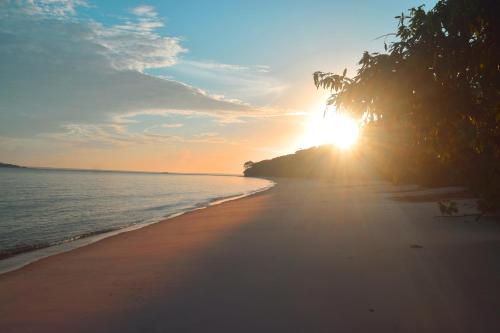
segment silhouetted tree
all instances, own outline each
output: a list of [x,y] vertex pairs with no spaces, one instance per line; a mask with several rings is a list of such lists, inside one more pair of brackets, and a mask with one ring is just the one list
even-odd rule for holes
[[249,161],[248,161],[244,163],[244,169],[247,169],[252,167],[254,163],[255,162]]
[[396,39],[388,45],[384,43],[386,53],[364,53],[359,63],[360,67],[353,78],[346,77],[346,70],[340,75],[332,73],[317,72],[313,74],[315,86],[331,90],[332,94],[327,102],[341,112],[348,112],[365,120],[367,129],[372,133],[373,150],[385,156],[383,164],[388,177],[396,179],[419,180],[435,183],[456,183],[469,186],[480,197],[479,208],[484,211],[499,209],[500,203],[500,0],[441,0],[428,12],[421,6],[397,16],[399,23],[397,32],[383,37]]

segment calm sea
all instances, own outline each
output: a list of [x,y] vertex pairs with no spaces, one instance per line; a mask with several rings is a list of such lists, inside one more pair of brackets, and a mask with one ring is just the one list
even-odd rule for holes
[[219,200],[253,193],[272,186],[271,182],[267,180],[234,176],[194,175],[62,170],[0,168],[0,272],[12,269],[37,259],[83,245],[104,237],[159,221],[164,218],[208,205]]

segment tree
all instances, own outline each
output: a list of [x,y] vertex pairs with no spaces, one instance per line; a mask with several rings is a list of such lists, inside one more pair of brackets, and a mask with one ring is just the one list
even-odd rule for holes
[[399,23],[396,33],[384,37],[394,36],[395,40],[388,45],[384,43],[386,53],[364,53],[359,63],[360,67],[353,78],[346,77],[346,70],[340,75],[332,73],[317,72],[313,74],[315,86],[330,90],[332,94],[327,102],[342,112],[348,112],[363,119],[372,132],[374,145],[387,156],[384,165],[392,178],[467,185],[480,197],[479,208],[486,211],[500,208],[500,26],[498,18],[500,3],[495,0],[441,0],[429,12],[420,6],[396,17]]
[[254,162],[250,161],[248,161],[244,163],[244,168],[245,170],[252,167],[254,164]]

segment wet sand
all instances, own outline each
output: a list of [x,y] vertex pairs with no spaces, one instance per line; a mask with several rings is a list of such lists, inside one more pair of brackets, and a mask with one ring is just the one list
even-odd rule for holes
[[338,186],[327,182],[279,179],[277,186],[269,191],[186,214],[145,228],[118,235],[79,249],[44,259],[16,271],[0,275],[0,332],[334,332],[500,332],[500,227],[498,223],[484,219],[477,222],[472,218],[435,218],[440,214],[435,203],[425,201],[391,200],[396,187],[380,184],[361,186]]

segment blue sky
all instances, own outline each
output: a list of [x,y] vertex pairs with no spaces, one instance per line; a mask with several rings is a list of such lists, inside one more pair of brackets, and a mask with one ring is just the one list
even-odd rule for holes
[[326,93],[315,89],[312,83],[312,73],[317,70],[354,72],[359,58],[364,50],[381,51],[383,43],[375,37],[394,31],[396,24],[394,16],[411,7],[423,4],[429,9],[435,1],[388,0],[384,1],[175,1],[8,0],[0,2],[0,153],[1,161],[36,166],[171,171],[240,172],[243,161],[267,158],[301,148],[298,139],[312,113],[319,112]]

